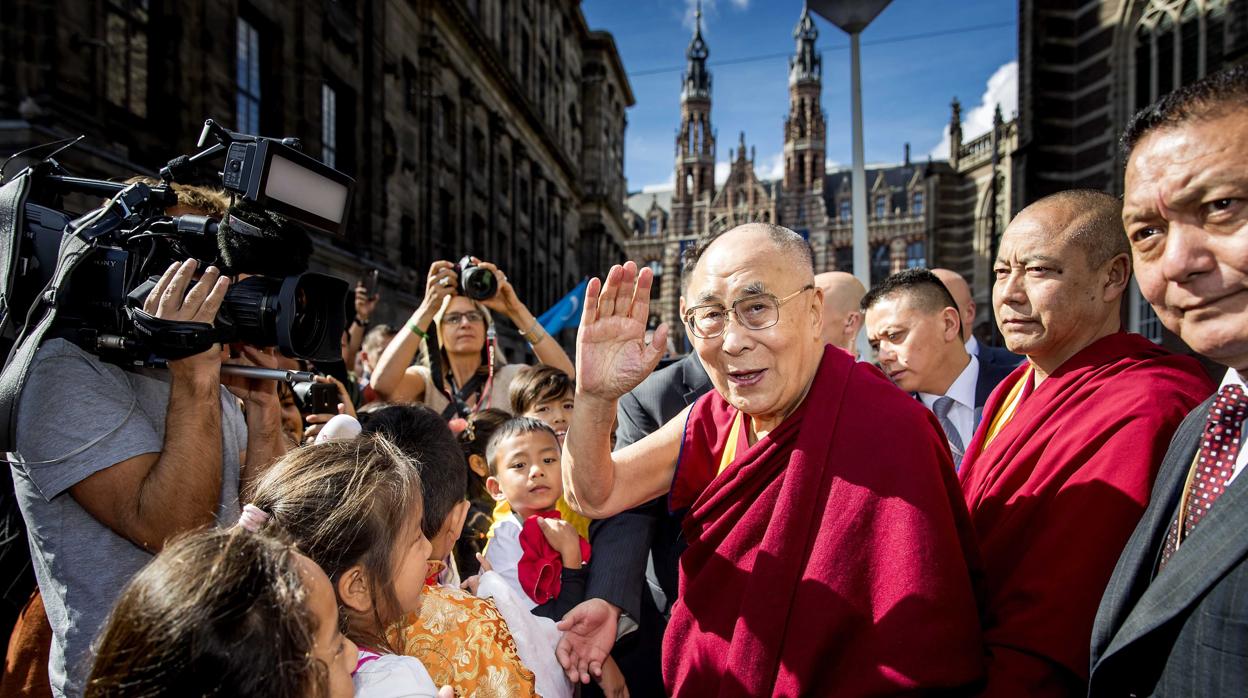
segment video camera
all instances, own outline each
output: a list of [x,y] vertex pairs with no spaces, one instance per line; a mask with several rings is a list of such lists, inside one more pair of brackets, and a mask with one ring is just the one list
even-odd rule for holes
[[[0,339],[11,345],[0,379],[0,427],[0,435],[12,435],[11,414],[38,344],[46,337],[62,337],[112,363],[156,365],[202,352],[216,343],[244,342],[258,346],[275,346],[287,356],[317,361],[337,360],[346,316],[348,283],[335,277],[304,271],[311,247],[305,227],[340,236],[348,220],[354,180],[300,152],[297,139],[272,139],[228,131],[209,118],[201,134],[197,154],[175,158],[161,170],[159,184],[125,183],[71,177],[50,155],[0,185]],[[258,273],[231,284],[214,324],[161,320],[143,311],[144,299],[169,264],[190,257],[218,266],[224,274]],[[179,200],[172,186],[224,153],[220,184],[231,195],[231,205],[221,222],[199,215],[168,216]],[[63,210],[66,195],[106,196],[104,204],[79,216]]]

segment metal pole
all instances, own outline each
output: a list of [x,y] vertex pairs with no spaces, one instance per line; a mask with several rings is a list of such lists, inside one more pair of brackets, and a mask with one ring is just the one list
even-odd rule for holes
[[[850,33],[851,49],[851,77],[853,166],[851,183],[852,187],[852,236],[854,275],[868,290],[871,286],[870,269],[870,255],[868,243],[868,229],[862,118],[859,32]],[[871,355],[865,332],[860,332],[858,338],[859,356],[867,360]]]

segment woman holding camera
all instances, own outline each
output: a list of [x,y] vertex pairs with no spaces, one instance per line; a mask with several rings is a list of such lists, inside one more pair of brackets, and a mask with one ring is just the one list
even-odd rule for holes
[[[531,345],[540,362],[574,375],[573,364],[563,348],[547,334],[528,309],[518,298],[507,278],[495,265],[474,259],[477,267],[494,275],[498,290],[490,297],[478,302],[458,293],[459,275],[454,264],[438,260],[431,265],[422,302],[385,350],[372,375],[372,385],[382,399],[391,402],[420,402],[439,412],[447,419],[462,418],[488,407],[507,408],[509,384],[523,364],[505,364],[493,345],[491,311],[506,315]],[[430,332],[434,332],[440,349],[437,356],[429,356],[429,366],[410,365]],[[441,386],[435,381],[432,370],[441,371]]]

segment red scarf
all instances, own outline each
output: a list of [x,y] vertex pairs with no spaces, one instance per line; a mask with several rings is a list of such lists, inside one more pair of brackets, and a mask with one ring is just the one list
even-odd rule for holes
[[1120,554],[1149,501],[1151,487],[1171,437],[1186,414],[1210,394],[1214,387],[1196,360],[1171,354],[1140,336],[1121,332],[1102,338],[1077,353],[1021,400],[1012,418],[985,449],[986,428],[1028,366],[1026,362],[1000,383],[986,403],[981,424],[968,448],[959,476],[985,562],[986,615],[984,633],[990,654],[988,694],[1004,696],[1086,692],[1091,631],[1098,604]]
[[689,547],[682,557],[680,592],[664,642],[664,677],[669,693],[678,696],[836,695],[847,696],[958,687],[976,682],[982,673],[982,646],[972,578],[977,556],[946,443],[933,415],[870,367],[837,350],[826,351],[805,402],[777,428],[745,450],[721,473],[715,474],[736,412],[716,391],[700,398],[689,415],[672,496],[697,494],[683,523]]
[[[560,554],[547,540],[538,522],[539,518],[561,519],[561,513],[557,509],[531,515],[525,520],[519,538],[522,551],[522,557],[518,564],[518,579],[525,593],[538,605],[542,604],[559,595],[561,588],[562,559]],[[582,538],[578,538],[580,545],[582,564],[589,563],[591,550],[589,543]]]

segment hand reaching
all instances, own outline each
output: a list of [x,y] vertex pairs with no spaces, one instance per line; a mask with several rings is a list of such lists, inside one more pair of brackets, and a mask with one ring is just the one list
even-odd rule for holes
[[618,615],[609,603],[602,599],[592,598],[579,604],[566,614],[556,627],[565,633],[556,648],[556,655],[568,678],[572,682],[588,683],[591,678],[601,678],[603,664],[607,659],[616,639]]
[[606,400],[615,400],[632,389],[651,373],[663,355],[669,330],[665,322],[656,329],[648,345],[645,340],[653,273],[648,267],[639,271],[632,261],[611,268],[604,283],[595,277],[589,282],[577,342],[577,391]]

